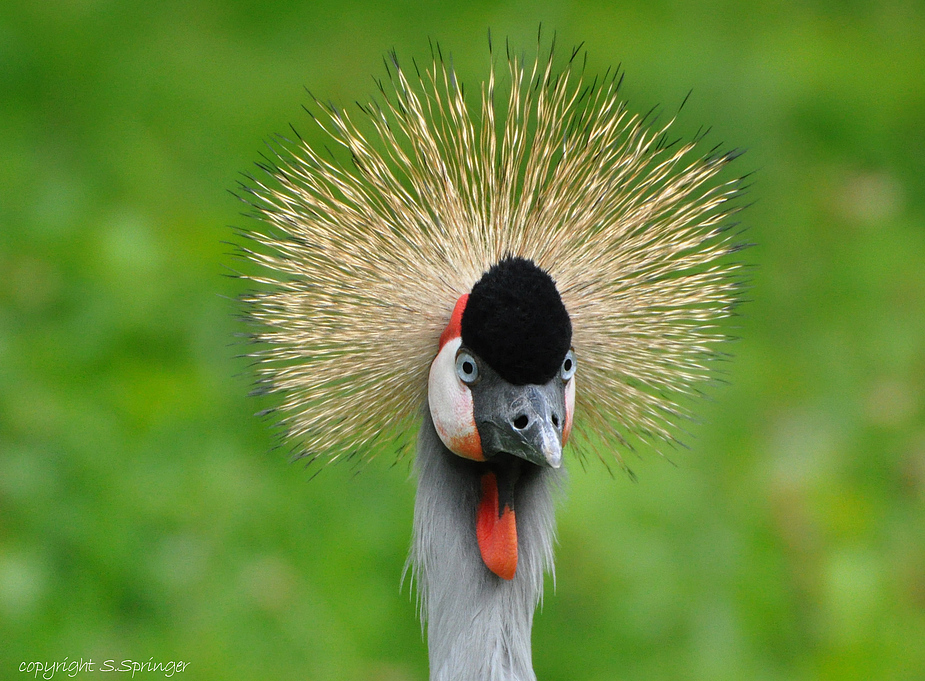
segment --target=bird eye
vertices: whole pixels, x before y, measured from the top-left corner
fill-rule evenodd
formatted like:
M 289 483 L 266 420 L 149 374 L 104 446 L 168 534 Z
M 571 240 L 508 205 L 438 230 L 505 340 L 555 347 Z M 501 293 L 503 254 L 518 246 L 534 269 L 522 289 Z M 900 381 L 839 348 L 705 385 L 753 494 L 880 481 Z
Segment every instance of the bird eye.
M 563 381 L 566 382 L 574 376 L 576 369 L 576 363 L 574 354 L 572 350 L 569 350 L 560 368 L 560 376 Z
M 471 385 L 477 381 L 479 376 L 478 364 L 472 355 L 464 351 L 460 351 L 456 358 L 455 367 L 457 375 L 466 385 Z

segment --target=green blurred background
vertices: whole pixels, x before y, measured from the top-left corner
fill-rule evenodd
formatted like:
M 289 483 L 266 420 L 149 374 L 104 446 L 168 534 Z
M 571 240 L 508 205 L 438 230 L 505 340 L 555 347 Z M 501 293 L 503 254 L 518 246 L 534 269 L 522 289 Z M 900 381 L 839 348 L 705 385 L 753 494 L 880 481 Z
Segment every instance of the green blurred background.
M 413 488 L 408 466 L 331 467 L 315 479 L 279 452 L 251 397 L 246 365 L 234 357 L 236 281 L 227 278 L 229 225 L 248 225 L 229 189 L 260 155 L 264 138 L 293 124 L 314 141 L 303 86 L 343 106 L 370 96 L 386 50 L 427 58 L 429 37 L 439 40 L 468 84 L 487 73 L 486 29 L 532 52 L 539 22 L 566 47 L 585 41 L 592 73 L 622 62 L 631 109 L 676 108 L 692 88 L 679 129 L 713 125 L 710 139 L 750 150 L 737 164 L 741 172 L 758 171 L 747 221 L 756 270 L 727 387 L 714 391 L 689 450 L 667 461 L 649 452 L 631 462 L 641 481 L 574 466 L 569 497 L 560 510 L 557 589 L 550 589 L 534 630 L 535 664 L 540 681 L 899 679 L 925 679 L 925 10 L 921 2 L 524 2 L 486 3 L 179 1 L 141 3 L 94 0 L 10 3 L 0 5 L 0 679 L 24 678 L 20 662 L 76 659 L 188 660 L 184 679 L 425 680 L 426 653 L 408 590 L 398 587 L 410 534 Z

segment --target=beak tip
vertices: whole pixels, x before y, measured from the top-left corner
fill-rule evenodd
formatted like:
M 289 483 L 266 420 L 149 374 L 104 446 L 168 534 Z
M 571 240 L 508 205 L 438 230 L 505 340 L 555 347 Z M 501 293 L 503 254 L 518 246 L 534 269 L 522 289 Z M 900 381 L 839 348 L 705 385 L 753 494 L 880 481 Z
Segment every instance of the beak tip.
M 562 463 L 562 453 L 561 446 L 555 447 L 544 448 L 544 457 L 548 466 L 554 469 L 560 468 Z

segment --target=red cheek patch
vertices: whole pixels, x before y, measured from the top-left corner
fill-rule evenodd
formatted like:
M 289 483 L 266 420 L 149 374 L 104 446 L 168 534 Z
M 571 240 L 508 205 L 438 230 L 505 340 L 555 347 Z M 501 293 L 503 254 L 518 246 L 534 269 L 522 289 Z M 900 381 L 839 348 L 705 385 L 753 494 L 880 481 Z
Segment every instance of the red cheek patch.
M 573 376 L 566 385 L 565 396 L 565 403 L 566 415 L 562 437 L 562 445 L 564 446 L 568 440 L 571 434 L 574 416 L 575 404 L 576 378 Z
M 439 341 L 439 349 L 442 349 L 445 344 L 454 338 L 461 337 L 461 320 L 466 304 L 468 300 L 469 294 L 463 294 L 457 301 L 455 305 L 449 321 L 441 335 Z
M 447 437 L 448 442 L 445 443 L 450 451 L 464 458 L 476 461 L 484 461 L 485 457 L 483 453 L 479 434 L 473 421 L 469 431 L 462 435 Z
M 506 580 L 512 580 L 515 574 L 518 560 L 518 549 L 515 514 L 513 510 L 506 505 L 500 514 L 497 481 L 495 473 L 486 473 L 481 477 L 482 496 L 477 510 L 476 531 L 479 548 L 484 563 L 493 573 Z
M 484 460 L 480 437 L 474 418 L 474 409 L 471 391 L 457 376 L 455 368 L 455 355 L 461 343 L 461 338 L 455 337 L 446 343 L 440 351 L 431 366 L 428 379 L 428 404 L 435 429 L 444 445 L 456 455 L 478 461 Z

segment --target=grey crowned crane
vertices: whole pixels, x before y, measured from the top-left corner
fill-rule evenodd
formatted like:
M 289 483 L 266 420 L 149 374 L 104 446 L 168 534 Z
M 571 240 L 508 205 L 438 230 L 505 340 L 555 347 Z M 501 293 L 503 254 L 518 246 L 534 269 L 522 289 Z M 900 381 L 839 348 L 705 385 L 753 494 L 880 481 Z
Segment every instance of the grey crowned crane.
M 378 100 L 350 111 L 319 103 L 313 117 L 335 151 L 319 150 L 300 139 L 274 146 L 275 156 L 261 165 L 267 174 L 241 186 L 265 226 L 246 232 L 245 255 L 259 266 L 254 291 L 243 297 L 252 323 L 259 391 L 277 394 L 279 420 L 300 454 L 323 461 L 405 451 L 416 433 L 417 490 L 409 561 L 427 628 L 431 681 L 532 681 L 531 626 L 546 572 L 553 570 L 554 496 L 564 477 L 563 459 L 595 456 L 626 468 L 620 454 L 640 442 L 674 444 L 677 422 L 690 416 L 686 402 L 712 374 L 723 332 L 718 324 L 737 301 L 741 268 L 728 255 L 738 248 L 731 221 L 742 179 L 721 176 L 735 152 L 699 152 L 702 142 L 669 143 L 667 123 L 630 114 L 619 96 L 620 71 L 589 82 L 577 51 L 557 70 L 553 51 L 528 63 L 507 52 L 506 77 L 496 79 L 495 62 L 473 106 L 438 51 L 429 67 L 410 77 L 392 54 Z

